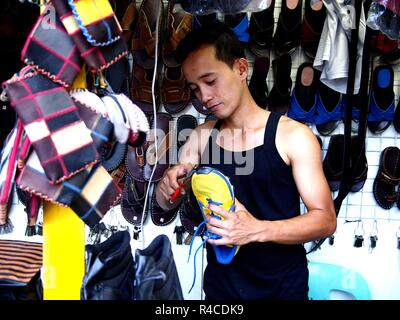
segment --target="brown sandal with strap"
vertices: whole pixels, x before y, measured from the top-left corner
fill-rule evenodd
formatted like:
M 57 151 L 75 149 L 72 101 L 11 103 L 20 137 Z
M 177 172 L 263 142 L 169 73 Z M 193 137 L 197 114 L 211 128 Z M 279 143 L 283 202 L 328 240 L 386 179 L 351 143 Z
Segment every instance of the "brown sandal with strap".
M 152 85 L 153 69 L 143 69 L 139 64 L 133 63 L 133 68 L 131 88 L 131 93 L 132 99 L 140 108 L 144 113 L 148 115 L 153 114 L 153 108 Z M 159 110 L 160 104 L 159 100 L 158 85 L 158 80 L 156 76 L 155 84 L 155 88 L 156 110 Z
M 137 26 L 134 33 L 131 46 L 135 62 L 147 69 L 154 68 L 155 61 L 156 29 L 157 19 L 159 19 L 159 32 L 158 39 L 160 39 L 160 33 L 162 29 L 163 4 L 163 0 L 143 0 L 139 10 L 139 14 Z M 159 11 L 159 17 L 156 16 Z
M 175 60 L 173 55 L 177 47 L 180 42 L 192 28 L 193 15 L 181 9 L 176 9 L 176 4 L 169 1 L 168 8 L 168 22 L 167 20 L 168 35 L 163 45 L 162 52 L 162 56 L 165 66 L 170 67 L 176 67 L 180 65 Z
M 376 200 L 379 206 L 385 209 L 389 209 L 393 206 L 397 199 L 396 188 L 400 181 L 400 149 L 394 146 L 391 146 L 384 149 L 381 154 L 379 168 L 373 184 L 373 193 Z
M 190 96 L 190 89 L 186 85 L 181 66 L 175 67 L 165 67 L 164 71 L 163 84 L 161 91 L 162 99 L 166 111 L 171 114 L 175 114 L 180 112 L 184 110 L 187 106 L 189 102 Z

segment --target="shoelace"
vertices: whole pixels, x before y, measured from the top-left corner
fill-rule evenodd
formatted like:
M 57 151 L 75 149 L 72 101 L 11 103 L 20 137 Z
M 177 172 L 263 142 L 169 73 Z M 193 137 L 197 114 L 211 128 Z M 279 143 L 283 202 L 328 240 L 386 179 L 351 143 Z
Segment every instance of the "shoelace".
M 194 276 L 193 281 L 191 287 L 188 292 L 188 294 L 190 293 L 193 288 L 195 284 L 196 278 L 196 257 L 198 252 L 205 244 L 208 239 L 219 239 L 222 237 L 218 235 L 211 232 L 207 230 L 205 230 L 204 234 L 205 238 L 202 242 L 201 244 L 196 250 L 194 254 L 193 262 L 194 268 Z M 202 203 L 198 201 L 200 207 L 203 213 L 204 221 L 199 224 L 196 229 L 191 240 L 190 245 L 187 263 L 189 263 L 190 258 L 193 245 L 194 241 L 199 231 L 206 223 L 207 222 L 204 215 L 204 207 Z M 222 205 L 222 203 L 216 202 L 210 199 L 206 199 L 209 204 Z M 219 217 L 213 214 L 211 215 L 214 217 L 219 218 Z

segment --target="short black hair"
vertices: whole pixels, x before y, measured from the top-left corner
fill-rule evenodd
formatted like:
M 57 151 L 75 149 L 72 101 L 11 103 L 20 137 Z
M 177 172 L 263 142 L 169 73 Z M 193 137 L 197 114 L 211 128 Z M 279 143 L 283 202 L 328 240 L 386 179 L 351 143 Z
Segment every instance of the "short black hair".
M 199 28 L 191 30 L 180 42 L 174 54 L 176 61 L 181 64 L 191 52 L 206 44 L 213 45 L 216 51 L 216 58 L 221 61 L 225 62 L 228 66 L 232 68 L 236 59 L 239 58 L 246 58 L 244 48 L 240 41 L 232 30 L 222 22 L 217 21 L 212 23 L 204 24 Z

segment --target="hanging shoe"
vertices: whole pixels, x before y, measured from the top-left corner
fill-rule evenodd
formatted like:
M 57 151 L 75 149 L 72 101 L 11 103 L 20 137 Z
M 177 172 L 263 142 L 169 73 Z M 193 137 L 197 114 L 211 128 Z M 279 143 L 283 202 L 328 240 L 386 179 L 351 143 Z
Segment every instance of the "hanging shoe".
M 287 53 L 285 53 L 273 60 L 272 65 L 274 80 L 274 85 L 268 97 L 268 110 L 274 112 L 278 113 L 282 115 L 286 114 L 289 108 L 290 98 L 292 84 L 291 75 L 290 77 L 292 61 L 291 60 L 291 56 Z
M 242 45 L 246 46 L 249 41 L 249 35 L 248 30 L 249 24 L 249 20 L 246 12 L 239 12 L 241 13 L 230 14 L 226 14 L 224 17 L 224 22 L 235 34 L 239 40 L 242 44 Z
M 352 170 L 354 171 L 353 176 L 352 185 L 350 191 L 352 192 L 356 192 L 360 191 L 363 187 L 367 178 L 368 170 L 368 166 L 367 159 L 365 151 L 365 142 L 360 154 L 359 156 L 356 151 L 356 146 L 360 136 L 356 135 L 351 137 L 351 163 L 352 167 L 357 166 Z M 357 159 L 358 155 L 360 159 Z
M 218 219 L 222 218 L 215 214 L 209 209 L 207 208 L 208 204 L 213 204 L 218 205 L 229 211 L 234 211 L 235 207 L 234 200 L 235 199 L 234 194 L 233 187 L 230 183 L 228 178 L 219 171 L 210 167 L 201 167 L 196 169 L 192 176 L 192 189 L 203 215 L 204 221 L 207 214 Z M 214 245 L 213 248 L 214 249 L 217 261 L 222 264 L 229 264 L 232 260 L 240 247 L 235 245 Z M 206 230 L 205 234 L 208 238 L 215 239 L 219 239 L 221 237 Z
M 268 102 L 268 87 L 266 82 L 269 68 L 269 57 L 257 57 L 254 62 L 253 72 L 250 80 L 249 87 L 250 92 L 253 98 L 259 107 L 266 109 Z
M 301 27 L 302 5 L 302 0 L 283 0 L 281 6 L 281 10 L 278 21 L 276 30 L 273 39 L 274 47 L 275 51 L 278 56 L 284 53 L 292 54 L 297 48 L 300 44 L 301 34 Z
M 400 181 L 400 166 L 398 165 L 400 160 L 400 149 L 394 146 L 392 146 L 384 149 L 381 154 L 380 159 L 378 171 L 373 184 L 373 191 L 374 197 L 380 207 L 384 209 L 389 209 L 393 206 L 397 199 L 396 187 Z
M 331 135 L 326 155 L 323 161 L 323 168 L 324 174 L 326 178 L 331 191 L 338 191 L 340 187 L 340 183 L 342 179 L 343 169 L 343 164 L 344 142 L 344 134 L 340 134 L 336 135 Z
M 314 119 L 314 123 L 316 124 L 316 128 L 320 134 L 325 136 L 330 134 L 337 128 L 342 117 L 342 113 L 341 93 L 333 90 L 324 84 L 319 80 L 318 84 L 317 105 L 315 118 Z
M 268 8 L 258 12 L 252 12 L 251 14 L 249 28 L 249 48 L 252 53 L 257 57 L 269 57 L 272 44 L 272 39 L 274 28 L 274 16 L 275 0 L 272 0 Z
M 394 115 L 394 100 L 395 98 L 393 89 L 394 77 L 393 68 L 389 65 L 382 65 L 376 67 L 373 72 L 373 76 L 371 84 L 371 89 L 369 99 L 369 109 L 367 125 L 371 132 L 375 134 L 381 133 L 387 129 L 393 121 Z
M 290 102 L 288 113 L 288 117 L 304 123 L 313 123 L 316 110 L 317 100 L 317 91 L 316 84 L 318 78 L 311 62 L 305 62 L 300 65 L 297 72 L 295 85 L 292 92 Z
M 301 28 L 301 46 L 306 54 L 309 58 L 314 59 L 317 51 L 324 23 L 326 16 L 326 10 L 322 0 L 306 0 L 304 14 L 302 23 Z

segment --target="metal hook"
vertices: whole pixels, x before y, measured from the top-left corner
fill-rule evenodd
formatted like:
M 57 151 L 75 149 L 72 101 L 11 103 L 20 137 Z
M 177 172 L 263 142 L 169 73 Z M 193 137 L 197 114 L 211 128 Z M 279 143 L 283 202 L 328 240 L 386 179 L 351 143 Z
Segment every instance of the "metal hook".
M 378 232 L 377 224 L 377 220 L 374 220 L 374 221 L 371 231 L 370 236 L 377 236 Z
M 355 235 L 359 235 L 363 236 L 364 235 L 364 231 L 363 224 L 362 220 L 359 220 L 355 229 L 354 232 Z M 358 231 L 360 230 L 361 232 Z

